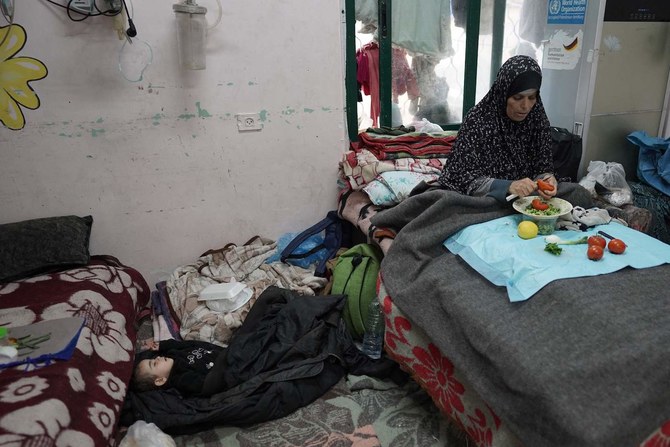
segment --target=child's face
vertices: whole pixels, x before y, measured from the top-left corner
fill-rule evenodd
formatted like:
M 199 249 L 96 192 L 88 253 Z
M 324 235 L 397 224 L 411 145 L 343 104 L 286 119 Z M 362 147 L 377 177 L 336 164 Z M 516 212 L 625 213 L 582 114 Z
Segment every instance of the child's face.
M 170 374 L 174 361 L 172 358 L 160 356 L 151 359 L 146 359 L 139 362 L 138 367 L 142 375 L 147 374 L 155 377 L 155 384 L 158 386 L 162 386 L 167 380 Z

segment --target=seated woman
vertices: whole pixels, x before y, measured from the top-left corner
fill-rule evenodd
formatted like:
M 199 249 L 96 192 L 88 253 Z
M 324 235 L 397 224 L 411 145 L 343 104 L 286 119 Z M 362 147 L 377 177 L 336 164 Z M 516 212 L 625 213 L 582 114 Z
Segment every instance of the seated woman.
M 438 181 L 442 187 L 473 196 L 491 196 L 503 203 L 510 194 L 522 197 L 536 193 L 545 199 L 553 197 L 556 193 L 558 184 L 553 172 L 552 144 L 549 122 L 539 95 L 542 78 L 541 70 L 536 61 L 527 56 L 513 56 L 502 65 L 491 88 L 484 98 L 467 113 Z M 538 189 L 537 179 L 548 182 L 554 189 Z

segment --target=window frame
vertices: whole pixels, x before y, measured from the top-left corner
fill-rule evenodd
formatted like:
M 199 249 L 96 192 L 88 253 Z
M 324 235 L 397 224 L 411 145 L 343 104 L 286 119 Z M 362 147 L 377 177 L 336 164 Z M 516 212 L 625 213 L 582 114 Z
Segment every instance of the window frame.
M 356 61 L 355 0 L 345 0 L 345 89 L 347 128 L 350 141 L 358 141 L 358 86 L 356 77 L 357 65 Z M 380 69 L 379 77 L 380 93 L 380 126 L 391 127 L 391 102 L 392 79 L 391 74 L 392 55 L 391 38 L 392 34 L 391 23 L 392 0 L 378 0 L 379 45 Z M 462 117 L 475 105 L 481 11 L 481 0 L 469 0 L 466 23 L 466 41 Z M 506 0 L 493 0 L 493 42 L 491 58 L 491 82 L 492 84 L 502 61 Z M 445 130 L 459 130 L 461 123 L 437 123 Z

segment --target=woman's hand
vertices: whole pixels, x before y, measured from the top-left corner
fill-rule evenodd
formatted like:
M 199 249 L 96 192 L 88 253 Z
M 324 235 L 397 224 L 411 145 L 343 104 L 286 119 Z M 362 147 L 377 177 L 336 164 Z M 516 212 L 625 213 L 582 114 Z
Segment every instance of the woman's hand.
M 510 194 L 513 194 L 519 197 L 524 197 L 529 195 L 533 193 L 537 188 L 537 183 L 529 178 L 525 178 L 518 180 L 514 181 L 510 184 L 509 191 Z
M 555 196 L 557 192 L 558 183 L 556 179 L 552 174 L 542 179 L 544 183 L 547 183 L 554 187 L 551 189 L 543 190 L 538 187 L 538 193 L 543 199 L 548 200 Z

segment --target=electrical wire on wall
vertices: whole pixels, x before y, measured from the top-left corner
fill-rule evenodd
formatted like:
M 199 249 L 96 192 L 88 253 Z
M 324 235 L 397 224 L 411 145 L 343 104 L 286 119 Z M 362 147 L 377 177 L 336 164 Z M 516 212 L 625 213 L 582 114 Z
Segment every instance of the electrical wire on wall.
M 124 40 L 118 54 L 118 68 L 125 80 L 132 82 L 140 82 L 143 78 L 143 73 L 153 60 L 153 54 L 152 47 L 146 42 L 136 38 L 138 34 L 133 21 L 132 2 L 124 0 L 69 0 L 65 3 L 54 0 L 43 0 L 65 10 L 69 19 L 76 22 L 80 22 L 91 17 L 105 16 L 114 18 L 113 28 L 117 31 L 119 38 Z M 98 4 L 103 2 L 108 6 L 101 8 Z M 124 27 L 126 18 L 128 27 Z M 131 10 L 127 7 L 130 3 Z M 1 3 L 8 0 L 0 0 Z
M 15 4 L 14 0 L 0 0 L 0 10 L 4 19 L 7 22 L 8 26 L 12 25 L 14 20 Z M 0 48 L 2 48 L 5 42 L 9 35 L 8 31 L 0 42 Z
M 118 54 L 118 67 L 121 74 L 128 82 L 138 82 L 143 80 L 143 73 L 153 61 L 153 53 L 151 45 L 145 41 L 135 37 L 137 33 L 131 17 L 134 16 L 134 9 L 131 15 L 126 0 L 121 0 L 129 22 L 129 26 L 125 33 L 125 40 Z M 129 1 L 131 8 L 133 8 L 132 1 Z
M 153 52 L 151 46 L 145 41 L 136 38 L 132 40 L 126 40 L 119 51 L 118 60 L 118 66 L 122 76 L 129 82 L 138 82 L 143 80 L 143 73 L 153 61 Z
M 100 9 L 95 0 L 92 0 L 92 10 L 87 12 L 73 6 L 76 0 L 68 0 L 66 4 L 60 3 L 53 0 L 43 0 L 53 5 L 57 6 L 66 10 L 68 18 L 73 21 L 77 22 L 85 20 L 90 17 L 103 16 L 109 16 L 109 17 L 117 15 L 121 13 L 123 9 L 122 7 L 115 8 L 111 6 L 107 9 Z M 77 14 L 77 17 L 73 16 L 73 13 Z

